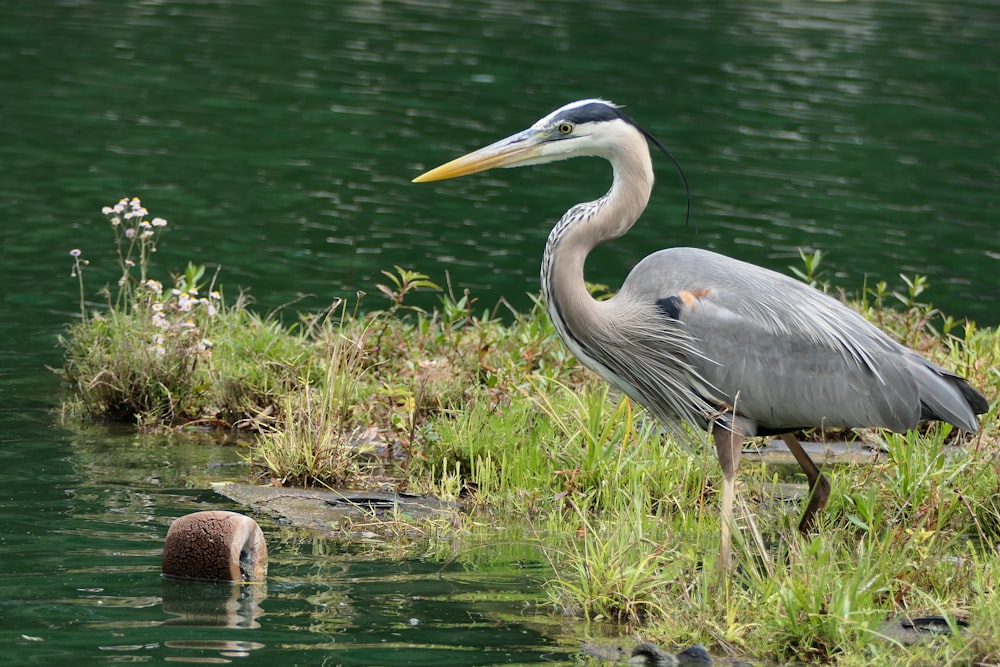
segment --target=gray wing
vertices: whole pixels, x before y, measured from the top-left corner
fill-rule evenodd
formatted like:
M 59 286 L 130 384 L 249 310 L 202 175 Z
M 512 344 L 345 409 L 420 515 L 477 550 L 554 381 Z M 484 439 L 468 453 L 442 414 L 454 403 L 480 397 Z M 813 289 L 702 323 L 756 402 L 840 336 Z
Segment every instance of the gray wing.
M 942 369 L 900 345 L 841 302 L 786 276 L 711 252 L 688 248 L 676 248 L 652 254 L 632 270 L 620 294 L 656 303 L 666 326 L 682 326 L 698 343 L 700 356 L 689 360 L 713 391 L 712 401 L 733 406 L 737 413 L 753 421 L 760 431 L 778 431 L 811 426 L 884 427 L 901 433 L 924 419 L 942 419 L 970 432 L 978 429 L 975 413 L 985 411 L 986 400 L 962 379 Z

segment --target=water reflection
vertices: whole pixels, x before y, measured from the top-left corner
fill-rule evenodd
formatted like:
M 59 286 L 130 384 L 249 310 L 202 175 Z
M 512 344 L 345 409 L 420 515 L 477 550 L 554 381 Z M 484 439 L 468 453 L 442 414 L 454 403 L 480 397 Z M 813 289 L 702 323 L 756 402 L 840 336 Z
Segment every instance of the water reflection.
M 169 625 L 238 628 L 260 628 L 258 619 L 265 613 L 261 605 L 267 598 L 267 583 L 199 582 L 173 580 L 165 578 L 162 583 L 162 603 L 163 611 L 175 617 L 164 622 Z
M 62 433 L 57 437 L 44 425 L 23 443 L 5 442 L 0 453 L 22 459 L 43 440 L 55 463 L 41 481 L 22 464 L 0 469 L 17 511 L 0 502 L 5 531 L 0 540 L 1 632 L 13 632 L 21 638 L 10 654 L 19 664 L 74 660 L 224 662 L 240 658 L 253 664 L 314 663 L 328 655 L 359 664 L 411 664 L 416 660 L 445 664 L 566 663 L 572 650 L 562 646 L 562 622 L 537 609 L 544 567 L 535 547 L 509 534 L 487 545 L 453 543 L 446 538 L 420 540 L 371 536 L 362 540 L 338 540 L 283 526 L 270 516 L 256 515 L 269 541 L 270 571 L 266 585 L 242 585 L 163 579 L 159 570 L 164 537 L 172 519 L 201 509 L 225 507 L 225 500 L 207 490 L 212 482 L 243 474 L 227 466 L 207 466 L 206 461 L 224 462 L 237 455 L 232 445 L 185 439 L 153 438 L 96 426 Z

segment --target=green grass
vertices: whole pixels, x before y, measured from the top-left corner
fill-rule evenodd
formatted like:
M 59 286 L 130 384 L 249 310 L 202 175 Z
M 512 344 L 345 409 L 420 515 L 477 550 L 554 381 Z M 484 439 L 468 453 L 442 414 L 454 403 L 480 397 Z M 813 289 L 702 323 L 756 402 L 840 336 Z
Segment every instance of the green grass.
M 149 261 L 163 224 L 143 226 L 142 205 L 127 201 L 109 209 L 122 277 L 97 309 L 85 307 L 84 259 L 74 253 L 74 275 L 81 283 L 81 317 L 64 334 L 65 418 L 127 420 L 145 429 L 236 428 L 254 436 L 248 455 L 256 475 L 273 483 L 391 488 L 463 500 L 466 511 L 442 525 L 407 526 L 399 521 L 386 522 L 385 533 L 398 536 L 448 533 L 447 549 L 460 559 L 488 558 L 493 548 L 464 550 L 464 537 L 503 526 L 504 550 L 541 552 L 550 572 L 546 588 L 553 611 L 611 623 L 669 646 L 703 642 L 718 653 L 827 664 L 991 664 L 1000 659 L 1000 603 L 994 594 L 1000 573 L 994 546 L 1000 537 L 1000 447 L 996 398 L 1000 392 L 1000 334 L 949 319 L 922 301 L 927 281 L 906 276 L 897 291 L 881 283 L 864 292 L 856 304 L 864 315 L 936 362 L 965 376 L 994 401 L 979 434 L 971 437 L 935 423 L 903 436 L 868 430 L 858 435 L 885 448 L 885 455 L 870 463 L 832 467 L 832 499 L 814 534 L 803 539 L 796 531 L 799 509 L 773 501 L 778 468 L 746 461 L 741 468 L 734 571 L 723 577 L 713 568 L 719 539 L 718 492 L 721 476 L 708 443 L 691 451 L 675 444 L 643 411 L 580 367 L 559 340 L 539 302 L 527 313 L 514 313 L 503 304 L 483 310 L 470 294 L 445 294 L 427 276 L 398 267 L 385 273 L 377 303 L 338 302 L 319 313 L 303 314 L 292 327 L 256 313 L 242 296 L 230 302 L 204 269 L 192 264 L 166 288 L 153 279 Z M 968 632 L 906 648 L 880 637 L 885 621 L 907 612 L 970 620 Z M 805 255 L 801 277 L 822 288 L 819 256 Z M 439 305 L 429 311 L 411 306 L 415 291 L 436 291 Z

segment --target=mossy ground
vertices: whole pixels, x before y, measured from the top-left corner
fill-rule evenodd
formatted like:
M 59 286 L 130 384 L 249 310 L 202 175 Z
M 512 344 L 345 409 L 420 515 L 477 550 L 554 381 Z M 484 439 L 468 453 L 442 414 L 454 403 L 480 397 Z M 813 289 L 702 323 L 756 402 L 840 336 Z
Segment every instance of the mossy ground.
M 857 433 L 886 451 L 873 463 L 829 469 L 834 495 L 814 534 L 802 538 L 795 530 L 798 510 L 771 501 L 781 470 L 761 464 L 742 466 L 736 566 L 723 576 L 714 567 L 719 531 L 716 491 L 720 477 L 711 449 L 678 447 L 642 411 L 580 367 L 559 340 L 540 305 L 523 314 L 500 305 L 484 311 L 471 295 L 442 294 L 426 276 L 398 268 L 385 273 L 381 303 L 338 302 L 321 312 L 301 315 L 293 325 L 255 313 L 243 297 L 228 302 L 202 269 L 192 265 L 167 289 L 146 274 L 161 225 L 143 227 L 144 208 L 124 200 L 108 210 L 114 230 L 132 227 L 131 237 L 116 230 L 122 278 L 116 291 L 105 290 L 106 307 L 86 310 L 64 335 L 65 363 L 58 371 L 70 389 L 62 410 L 67 418 L 133 420 L 142 429 L 237 428 L 256 435 L 246 455 L 261 478 L 275 484 L 380 487 L 465 499 L 469 511 L 447 528 L 458 535 L 486 522 L 516 524 L 520 538 L 535 544 L 552 568 L 548 589 L 554 610 L 611 622 L 671 646 L 702 642 L 718 651 L 776 660 L 844 664 L 992 664 L 1000 661 L 1000 562 L 994 550 L 1000 536 L 1000 445 L 997 410 L 1000 381 L 1000 335 L 946 318 L 919 300 L 926 285 L 920 278 L 906 279 L 899 293 L 877 284 L 855 305 L 871 320 L 944 367 L 964 375 L 993 401 L 977 435 L 965 435 L 937 423 L 905 435 Z M 969 621 L 967 631 L 909 649 L 879 638 L 885 620 L 905 613 L 942 615 L 954 624 Z M 410 306 L 416 290 L 438 290 L 438 306 L 428 311 Z M 819 257 L 805 257 L 803 278 L 815 283 Z M 74 259 L 84 294 L 80 253 Z

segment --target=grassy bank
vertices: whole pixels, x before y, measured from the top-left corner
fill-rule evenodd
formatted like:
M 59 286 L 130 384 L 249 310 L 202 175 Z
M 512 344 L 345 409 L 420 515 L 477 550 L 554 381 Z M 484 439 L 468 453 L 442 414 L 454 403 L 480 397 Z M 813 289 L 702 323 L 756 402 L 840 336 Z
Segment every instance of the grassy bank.
M 86 308 L 62 338 L 67 360 L 59 372 L 70 389 L 62 411 L 67 418 L 128 420 L 145 429 L 233 428 L 253 434 L 247 455 L 260 479 L 276 484 L 384 487 L 465 499 L 469 510 L 457 532 L 482 522 L 518 523 L 551 563 L 550 599 L 559 612 L 614 622 L 666 645 L 702 642 L 716 650 L 777 660 L 847 664 L 995 663 L 1000 657 L 1000 604 L 993 594 L 1000 572 L 993 546 L 1000 536 L 997 396 L 1000 392 L 1000 335 L 948 319 L 923 302 L 925 281 L 906 277 L 896 290 L 882 283 L 865 290 L 857 306 L 870 319 L 941 365 L 965 376 L 994 401 L 979 434 L 967 437 L 939 424 L 902 436 L 873 431 L 855 434 L 885 451 L 874 463 L 832 468 L 832 500 L 814 535 L 802 539 L 795 531 L 799 508 L 773 500 L 785 469 L 763 464 L 741 466 L 740 523 L 734 572 L 723 579 L 712 568 L 718 543 L 717 489 L 721 477 L 710 447 L 689 451 L 672 443 L 642 411 L 579 366 L 555 334 L 539 304 L 526 313 L 477 303 L 472 295 L 443 293 L 427 276 L 396 267 L 364 302 L 338 301 L 322 312 L 300 315 L 293 325 L 255 313 L 244 297 L 226 298 L 216 278 L 194 264 L 172 280 L 156 281 L 149 262 L 167 222 L 149 217 L 138 201 L 122 201 L 106 210 L 116 240 L 121 278 L 104 292 L 104 307 Z M 942 616 L 967 630 L 912 649 L 879 638 L 884 621 L 901 613 Z M 819 256 L 804 256 L 801 278 L 821 285 Z M 416 291 L 436 291 L 439 305 L 429 311 L 412 306 Z M 87 294 L 82 253 L 72 257 L 83 300 Z M 845 435 L 812 433 L 810 440 Z

